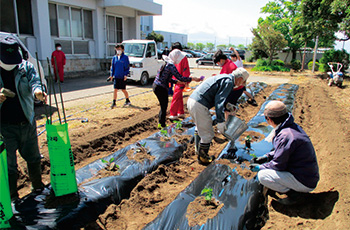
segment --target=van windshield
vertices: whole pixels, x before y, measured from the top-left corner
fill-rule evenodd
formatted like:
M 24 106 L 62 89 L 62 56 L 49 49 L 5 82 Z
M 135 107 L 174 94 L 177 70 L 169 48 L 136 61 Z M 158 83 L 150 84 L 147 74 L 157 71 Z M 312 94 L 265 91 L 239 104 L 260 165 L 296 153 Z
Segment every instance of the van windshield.
M 146 44 L 134 43 L 124 43 L 124 52 L 127 56 L 132 57 L 143 57 L 143 56 L 145 49 Z

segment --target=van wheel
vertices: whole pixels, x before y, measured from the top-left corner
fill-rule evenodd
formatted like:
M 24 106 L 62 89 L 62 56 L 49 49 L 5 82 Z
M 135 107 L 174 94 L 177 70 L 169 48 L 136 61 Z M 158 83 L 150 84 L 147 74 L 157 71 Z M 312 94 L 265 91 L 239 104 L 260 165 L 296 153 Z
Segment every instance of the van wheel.
M 140 83 L 142 86 L 147 85 L 149 81 L 149 77 L 147 72 L 143 72 L 140 79 Z

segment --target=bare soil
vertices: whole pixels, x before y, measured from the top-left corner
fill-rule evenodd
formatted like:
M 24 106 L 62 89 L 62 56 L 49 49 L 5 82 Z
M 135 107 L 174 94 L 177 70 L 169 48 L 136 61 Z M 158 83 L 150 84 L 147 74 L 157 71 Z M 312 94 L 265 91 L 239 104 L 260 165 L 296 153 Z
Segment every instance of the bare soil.
M 270 199 L 269 204 L 269 212 L 270 218 L 263 229 L 347 229 L 350 222 L 350 189 L 349 180 L 350 176 L 348 156 L 350 147 L 350 84 L 347 78 L 342 89 L 334 87 L 328 87 L 326 80 L 317 78 L 313 76 L 291 75 L 282 77 L 291 78 L 292 82 L 300 86 L 295 99 L 294 118 L 310 137 L 313 143 L 317 154 L 320 171 L 320 182 L 310 198 L 305 204 L 297 207 L 281 207 Z M 110 154 L 128 145 L 149 136 L 157 131 L 159 104 L 152 92 L 134 98 L 133 103 L 135 107 L 122 108 L 121 101 L 116 110 L 111 110 L 105 102 L 96 105 L 97 108 L 82 114 L 90 119 L 88 123 L 77 121 L 70 122 L 70 138 L 75 159 L 76 169 L 80 168 L 92 162 Z M 162 165 L 155 171 L 147 176 L 136 186 L 128 200 L 124 200 L 118 205 L 110 205 L 105 213 L 100 216 L 98 220 L 85 229 L 140 229 L 155 218 L 172 200 L 196 178 L 205 167 L 199 164 L 194 153 L 194 147 L 191 143 L 178 163 L 168 166 Z M 45 134 L 39 137 L 39 144 L 43 158 L 42 165 L 44 182 L 49 183 L 50 166 Z M 29 193 L 30 184 L 28 180 L 26 167 L 23 160 L 19 160 L 20 180 L 20 192 L 22 196 Z M 239 109 L 238 117 L 248 122 L 258 112 L 259 108 L 246 104 Z M 217 156 L 228 142 L 218 133 L 208 154 Z M 277 86 L 270 86 L 255 98 L 260 106 L 265 99 Z M 39 119 L 38 124 L 45 122 Z M 192 94 L 189 92 L 184 95 Z

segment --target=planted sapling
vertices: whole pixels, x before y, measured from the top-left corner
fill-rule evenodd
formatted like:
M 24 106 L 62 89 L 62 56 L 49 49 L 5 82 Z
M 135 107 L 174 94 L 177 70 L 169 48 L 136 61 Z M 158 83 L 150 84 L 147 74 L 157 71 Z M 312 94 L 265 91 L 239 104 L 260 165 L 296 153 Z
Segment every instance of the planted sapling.
M 182 129 L 182 122 L 180 121 L 172 121 L 176 124 L 175 129 L 183 130 Z
M 101 162 L 106 164 L 105 169 L 109 171 L 115 171 L 119 170 L 119 165 L 115 164 L 116 163 L 112 161 L 114 161 L 114 158 L 112 158 L 108 161 L 103 159 L 101 159 Z
M 251 147 L 251 143 L 252 137 L 248 135 L 245 137 L 245 145 L 247 149 L 250 149 Z
M 207 187 L 205 188 L 201 191 L 201 194 L 205 194 L 205 199 L 207 203 L 210 203 L 212 198 L 213 193 L 213 189 L 209 187 L 208 189 Z

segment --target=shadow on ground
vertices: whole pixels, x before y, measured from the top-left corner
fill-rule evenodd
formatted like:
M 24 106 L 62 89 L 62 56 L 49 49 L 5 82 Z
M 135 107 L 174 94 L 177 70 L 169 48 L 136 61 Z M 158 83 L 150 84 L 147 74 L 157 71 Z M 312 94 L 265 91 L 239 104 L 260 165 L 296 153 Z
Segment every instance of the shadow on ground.
M 291 217 L 299 217 L 307 219 L 324 219 L 331 214 L 335 204 L 339 198 L 339 191 L 327 191 L 329 192 L 313 193 L 308 194 L 305 198 L 303 203 L 291 206 L 286 206 L 281 204 L 274 200 L 272 200 L 271 205 L 276 211 Z

